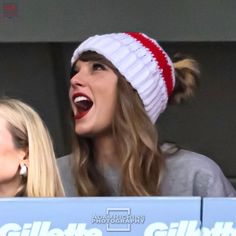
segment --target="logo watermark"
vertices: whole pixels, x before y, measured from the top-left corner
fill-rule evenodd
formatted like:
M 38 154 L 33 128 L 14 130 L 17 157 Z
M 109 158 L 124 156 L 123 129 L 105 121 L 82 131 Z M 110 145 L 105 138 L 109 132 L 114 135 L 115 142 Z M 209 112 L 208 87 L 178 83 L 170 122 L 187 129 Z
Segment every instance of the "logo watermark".
M 145 220 L 145 216 L 132 215 L 131 213 L 131 209 L 129 208 L 107 208 L 106 214 L 104 215 L 94 215 L 92 218 L 92 224 L 106 224 L 106 228 L 107 232 L 130 232 L 131 230 L 131 225 L 138 224 L 144 224 Z
M 10 19 L 18 17 L 18 7 L 17 3 L 13 0 L 11 1 L 7 1 L 1 2 L 0 0 L 0 18 L 5 18 Z

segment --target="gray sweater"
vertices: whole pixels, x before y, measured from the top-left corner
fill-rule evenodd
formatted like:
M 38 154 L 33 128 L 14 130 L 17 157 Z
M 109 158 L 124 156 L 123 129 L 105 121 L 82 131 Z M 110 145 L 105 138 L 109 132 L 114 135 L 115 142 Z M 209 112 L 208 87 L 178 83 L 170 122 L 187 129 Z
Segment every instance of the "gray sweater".
M 163 196 L 190 196 L 213 197 L 236 197 L 236 191 L 228 180 L 224 175 L 218 165 L 213 161 L 207 157 L 200 154 L 181 149 L 177 152 L 167 157 L 165 167 L 161 181 L 161 192 Z M 69 155 L 58 158 L 58 165 L 64 188 L 67 196 L 77 196 L 76 192 L 75 183 L 72 176 L 69 161 L 70 155 Z M 104 171 L 104 175 L 114 195 L 119 196 L 119 174 L 115 169 L 109 168 Z

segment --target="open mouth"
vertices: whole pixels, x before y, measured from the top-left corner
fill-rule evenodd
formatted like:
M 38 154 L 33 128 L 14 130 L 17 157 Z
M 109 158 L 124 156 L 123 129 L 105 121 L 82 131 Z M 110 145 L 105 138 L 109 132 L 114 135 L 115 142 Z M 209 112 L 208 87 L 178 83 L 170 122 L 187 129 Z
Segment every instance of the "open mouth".
M 87 96 L 81 95 L 76 95 L 76 97 L 75 95 L 73 99 L 75 106 L 76 104 L 77 112 L 75 116 L 75 119 L 80 119 L 86 115 L 89 111 L 93 105 L 93 103 Z

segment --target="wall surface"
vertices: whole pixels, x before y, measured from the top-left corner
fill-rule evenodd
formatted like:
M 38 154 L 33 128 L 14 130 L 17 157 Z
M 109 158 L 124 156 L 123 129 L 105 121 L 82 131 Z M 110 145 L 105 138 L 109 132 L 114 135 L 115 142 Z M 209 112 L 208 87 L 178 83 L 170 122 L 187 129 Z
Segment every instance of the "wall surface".
M 89 35 L 98 33 L 124 31 L 143 31 L 162 41 L 234 41 L 236 38 L 236 30 L 235 26 L 236 18 L 236 0 L 200 0 L 196 1 L 190 0 L 145 0 L 121 0 L 117 1 L 105 0 L 72 0 L 68 1 L 62 0 L 51 1 L 45 0 L 0 0 L 0 42 L 57 42 L 80 41 Z

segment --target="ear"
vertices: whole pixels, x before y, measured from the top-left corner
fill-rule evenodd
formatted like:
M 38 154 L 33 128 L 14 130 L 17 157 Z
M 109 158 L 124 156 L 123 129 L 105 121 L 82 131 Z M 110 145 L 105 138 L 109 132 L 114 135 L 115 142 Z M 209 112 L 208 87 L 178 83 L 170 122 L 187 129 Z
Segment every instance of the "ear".
M 28 159 L 24 159 L 23 162 L 27 167 L 28 169 L 29 167 L 29 159 L 27 158 Z
M 29 156 L 28 149 L 26 150 L 22 149 L 20 150 L 19 151 L 19 161 L 20 165 L 25 164 L 27 167 L 28 169 L 29 165 Z

